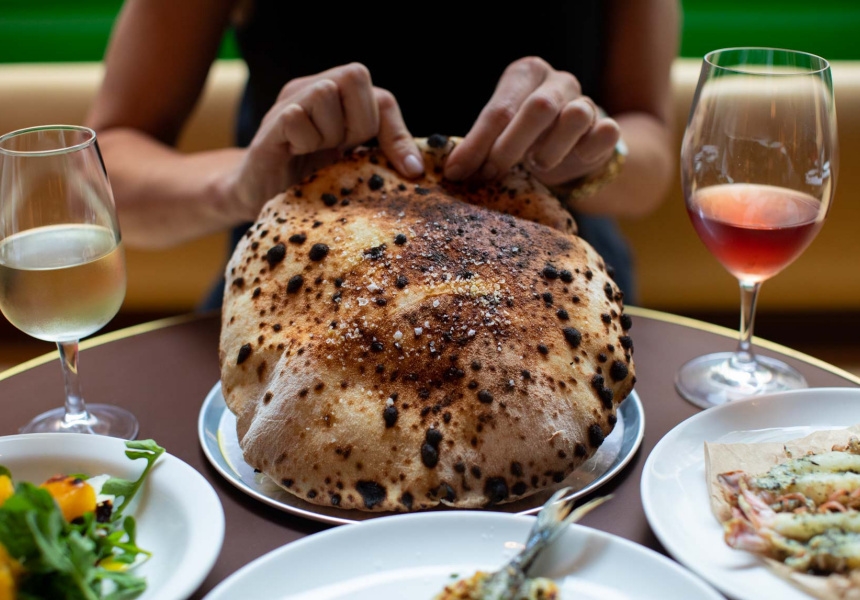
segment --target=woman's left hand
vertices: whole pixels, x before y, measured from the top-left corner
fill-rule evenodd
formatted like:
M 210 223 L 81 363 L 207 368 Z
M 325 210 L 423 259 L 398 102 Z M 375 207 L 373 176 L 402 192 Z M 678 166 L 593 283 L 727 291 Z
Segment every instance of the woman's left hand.
M 476 175 L 490 180 L 522 161 L 545 185 L 558 185 L 595 171 L 604 165 L 612 155 L 620 136 L 620 128 L 614 120 L 604 116 L 592 100 L 581 94 L 581 87 L 575 76 L 567 72 L 556 70 L 544 60 L 536 57 L 525 57 L 514 62 L 506 68 L 493 95 L 464 139 L 452 152 L 446 163 L 445 177 L 457 181 Z

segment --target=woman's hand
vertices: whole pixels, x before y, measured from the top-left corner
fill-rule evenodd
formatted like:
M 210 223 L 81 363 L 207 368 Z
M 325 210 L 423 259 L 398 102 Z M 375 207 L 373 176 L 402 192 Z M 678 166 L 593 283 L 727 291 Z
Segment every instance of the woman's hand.
M 462 180 L 476 174 L 489 179 L 505 172 L 521 161 L 546 185 L 558 185 L 597 170 L 611 157 L 620 135 L 620 128 L 614 120 L 604 117 L 591 99 L 582 95 L 579 82 L 572 74 L 553 69 L 544 59 L 527 57 L 513 62 L 504 72 L 491 98 L 462 142 L 452 152 L 445 167 L 445 177 L 454 180 Z
M 294 79 L 284 86 L 276 102 L 264 118 L 244 157 L 230 178 L 231 197 L 236 208 L 249 220 L 253 220 L 264 203 L 300 180 L 314 169 L 334 160 L 343 151 L 376 137 L 383 152 L 404 176 L 417 178 L 423 171 L 423 160 L 403 120 L 398 103 L 390 92 L 372 85 L 370 71 L 360 63 L 351 63 L 311 76 Z

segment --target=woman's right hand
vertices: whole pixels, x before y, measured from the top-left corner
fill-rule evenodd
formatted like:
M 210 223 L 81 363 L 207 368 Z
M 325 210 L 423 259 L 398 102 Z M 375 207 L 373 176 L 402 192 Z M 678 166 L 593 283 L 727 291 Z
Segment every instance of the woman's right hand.
M 400 173 L 410 179 L 423 174 L 423 160 L 405 124 L 397 101 L 389 91 L 373 86 L 370 73 L 361 63 L 350 63 L 314 75 L 293 79 L 283 87 L 276 102 L 264 117 L 256 134 L 236 168 L 228 175 L 226 197 L 231 206 L 224 207 L 242 220 L 254 220 L 265 202 L 299 181 L 314 169 L 334 160 L 344 151 L 377 137 L 380 148 Z

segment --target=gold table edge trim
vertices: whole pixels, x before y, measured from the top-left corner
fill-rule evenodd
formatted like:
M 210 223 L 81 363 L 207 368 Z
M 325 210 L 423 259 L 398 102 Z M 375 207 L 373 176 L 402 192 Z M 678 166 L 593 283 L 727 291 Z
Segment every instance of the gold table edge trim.
M 183 324 L 210 317 L 218 312 L 193 313 L 172 316 L 131 326 L 84 340 L 80 344 L 80 350 L 84 350 L 111 342 L 177 325 Z M 56 350 L 39 356 L 0 372 L 0 381 L 4 380 L 33 368 L 60 359 Z
M 632 316 L 639 316 L 689 327 L 736 339 L 738 338 L 739 332 L 729 328 L 682 316 L 647 308 L 632 306 L 627 306 L 624 310 Z M 860 384 L 860 377 L 827 362 L 783 345 L 753 336 L 753 346 L 777 352 L 819 368 L 830 373 L 844 378 L 855 384 Z
M 210 317 L 218 312 L 192 313 L 168 317 L 128 327 L 82 341 L 80 345 L 81 350 L 141 334 Z M 628 306 L 623 310 L 632 316 L 638 316 L 675 324 L 709 332 L 726 337 L 735 338 L 739 335 L 735 330 L 691 318 L 652 309 L 635 306 Z M 860 386 L 860 377 L 824 361 L 782 345 L 754 336 L 753 341 L 755 346 L 781 353 L 841 377 Z M 58 359 L 57 353 L 53 351 L 0 372 L 0 381 L 4 380 L 38 366 Z

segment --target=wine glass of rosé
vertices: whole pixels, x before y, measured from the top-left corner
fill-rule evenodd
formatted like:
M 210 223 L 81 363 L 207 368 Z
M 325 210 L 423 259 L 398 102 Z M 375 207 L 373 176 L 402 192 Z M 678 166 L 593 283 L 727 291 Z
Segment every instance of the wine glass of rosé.
M 682 396 L 697 406 L 705 408 L 769 392 L 807 387 L 807 383 L 798 371 L 779 360 L 754 354 L 751 344 L 757 296 L 762 283 L 787 267 L 807 248 L 825 221 L 835 189 L 838 159 L 836 120 L 830 66 L 825 59 L 804 52 L 766 48 L 732 48 L 709 52 L 704 59 L 681 149 L 681 176 L 687 211 L 697 234 L 713 256 L 740 282 L 741 300 L 740 342 L 736 350 L 697 357 L 684 365 L 676 375 L 676 388 Z
M 21 429 L 21 433 L 42 432 L 94 433 L 132 440 L 137 434 L 139 424 L 133 414 L 117 406 L 100 404 L 85 405 L 78 376 L 78 341 L 106 325 L 119 310 L 125 296 L 126 280 L 124 253 L 111 189 L 93 129 L 78 126 L 52 125 L 19 130 L 0 136 L 0 310 L 14 326 L 33 337 L 57 344 L 62 365 L 66 396 L 65 406 L 40 414 Z

